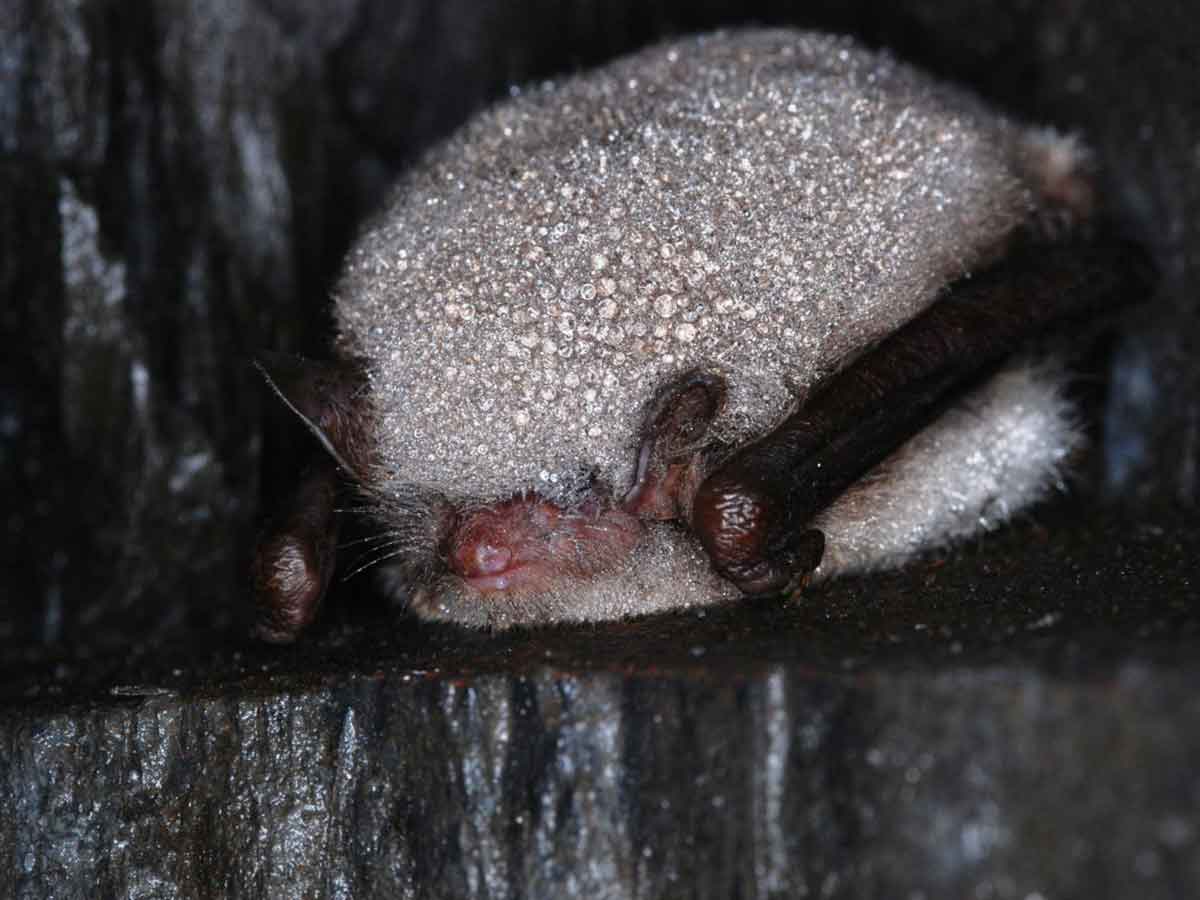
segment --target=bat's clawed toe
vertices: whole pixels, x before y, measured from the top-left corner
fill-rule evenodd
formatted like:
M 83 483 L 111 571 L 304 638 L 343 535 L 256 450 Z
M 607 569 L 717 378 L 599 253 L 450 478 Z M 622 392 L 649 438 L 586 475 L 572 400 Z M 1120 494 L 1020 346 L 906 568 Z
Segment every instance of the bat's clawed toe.
M 806 589 L 815 571 L 824 557 L 825 535 L 819 529 L 806 528 L 791 534 L 786 542 L 774 555 L 774 566 L 780 573 L 790 573 L 790 577 L 777 593 L 789 598 L 794 598 Z

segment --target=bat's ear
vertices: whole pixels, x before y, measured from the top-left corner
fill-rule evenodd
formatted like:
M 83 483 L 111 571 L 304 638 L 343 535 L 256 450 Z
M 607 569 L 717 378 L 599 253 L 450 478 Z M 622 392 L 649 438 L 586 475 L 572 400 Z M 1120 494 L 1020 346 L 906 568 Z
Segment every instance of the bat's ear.
M 352 363 L 315 361 L 292 355 L 270 351 L 259 352 L 254 363 L 274 393 L 298 417 L 343 470 L 350 474 L 359 474 L 364 459 L 362 433 L 366 411 L 362 401 L 366 380 L 361 368 Z
M 634 482 L 623 501 L 628 511 L 645 518 L 670 519 L 679 515 L 680 489 L 690 464 L 698 457 L 711 424 L 723 407 L 726 395 L 726 383 L 720 375 L 694 369 L 676 377 L 658 391 L 645 410 Z

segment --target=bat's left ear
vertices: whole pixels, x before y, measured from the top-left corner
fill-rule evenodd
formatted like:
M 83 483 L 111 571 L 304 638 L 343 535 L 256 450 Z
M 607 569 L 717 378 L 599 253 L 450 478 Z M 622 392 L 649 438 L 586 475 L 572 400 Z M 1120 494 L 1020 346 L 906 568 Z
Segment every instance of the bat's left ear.
M 362 433 L 367 415 L 363 398 L 366 379 L 359 367 L 346 362 L 321 362 L 272 351 L 258 353 L 255 364 L 274 393 L 305 425 L 334 460 L 348 474 L 359 475 L 366 461 L 365 444 Z
M 314 620 L 335 568 L 338 526 L 337 503 L 340 474 L 361 478 L 370 456 L 365 438 L 370 409 L 365 399 L 366 381 L 361 368 L 351 363 L 313 361 L 281 353 L 264 352 L 254 362 L 272 390 L 316 438 L 325 453 L 315 453 L 267 524 L 256 548 L 252 568 L 253 586 L 258 609 L 257 636 L 273 643 L 288 643 Z
M 272 643 L 289 643 L 315 619 L 335 567 L 338 527 L 336 510 L 337 480 L 333 462 L 323 460 L 304 473 L 291 495 L 273 517 L 267 529 L 260 537 L 251 568 L 253 587 L 258 615 L 255 632 L 258 637 Z

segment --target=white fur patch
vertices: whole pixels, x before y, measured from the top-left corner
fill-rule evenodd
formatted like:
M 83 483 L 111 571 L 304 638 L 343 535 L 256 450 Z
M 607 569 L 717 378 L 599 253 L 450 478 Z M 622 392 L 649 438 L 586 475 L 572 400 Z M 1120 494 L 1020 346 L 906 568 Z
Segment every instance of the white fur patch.
M 1066 460 L 1083 443 L 1071 407 L 1061 391 L 1065 376 L 1057 364 L 1020 361 L 1001 372 L 912 439 L 814 519 L 813 526 L 826 533 L 826 556 L 814 576 L 819 580 L 837 575 L 898 567 L 915 556 L 998 526 L 1060 484 Z

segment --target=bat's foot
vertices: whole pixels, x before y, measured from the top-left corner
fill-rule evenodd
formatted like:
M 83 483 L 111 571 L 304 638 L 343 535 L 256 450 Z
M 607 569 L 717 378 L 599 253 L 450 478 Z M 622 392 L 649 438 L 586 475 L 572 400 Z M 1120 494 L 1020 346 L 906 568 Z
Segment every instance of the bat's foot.
M 735 465 L 722 469 L 704 481 L 696 492 L 691 505 L 691 527 L 718 573 L 745 594 L 753 596 L 792 595 L 802 590 L 823 556 L 825 540 L 821 531 L 808 527 L 806 519 L 790 516 L 788 493 L 762 465 L 751 472 L 745 466 Z
M 748 596 L 778 596 L 790 599 L 798 597 L 807 587 L 815 570 L 820 563 L 823 555 L 825 542 L 824 534 L 816 529 L 802 529 L 765 554 L 763 559 L 749 565 L 742 563 L 718 568 L 722 575 L 734 583 L 742 593 Z

